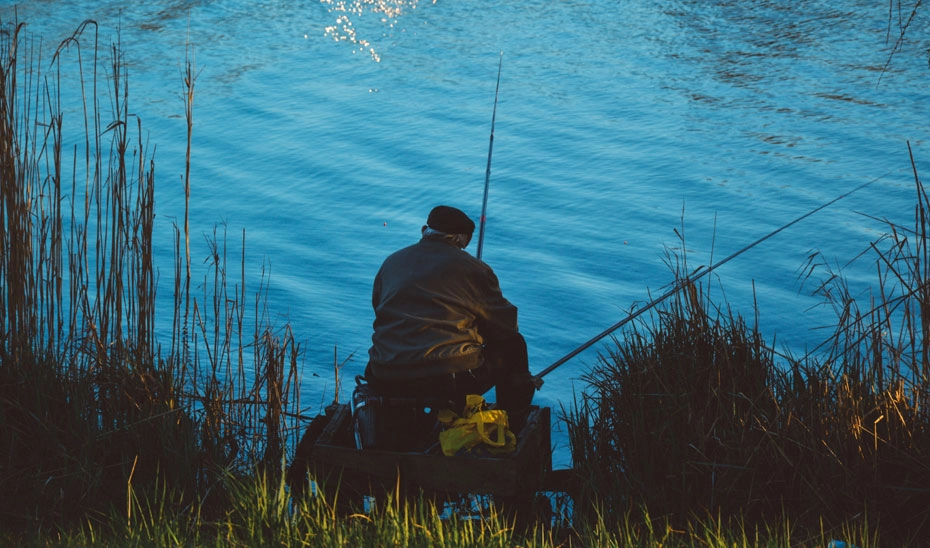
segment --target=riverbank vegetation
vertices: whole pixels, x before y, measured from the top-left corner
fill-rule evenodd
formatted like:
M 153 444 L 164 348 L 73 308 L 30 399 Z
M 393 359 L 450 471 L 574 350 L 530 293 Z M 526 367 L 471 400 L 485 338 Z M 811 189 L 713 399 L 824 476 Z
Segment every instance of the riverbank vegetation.
M 186 216 L 165 244 L 174 246 L 177 262 L 168 269 L 174 280 L 169 312 L 156 315 L 155 214 L 155 166 L 141 124 L 128 105 L 128 75 L 117 44 L 110 49 L 107 62 L 97 49 L 95 23 L 85 22 L 55 53 L 49 70 L 43 74 L 36 43 L 24 38 L 23 25 L 4 27 L 0 39 L 0 243 L 0 419 L 3 425 L 0 444 L 0 486 L 11 495 L 0 500 L 1 529 L 45 528 L 78 520 L 94 523 L 130 495 L 144 497 L 170 489 L 182 506 L 196 503 L 204 516 L 222 515 L 228 503 L 227 475 L 253 469 L 256 464 L 278 468 L 297 423 L 286 411 L 299 409 L 298 347 L 288 329 L 276 331 L 262 320 L 262 283 L 257 293 L 254 318 L 250 323 L 244 278 L 235 282 L 227 268 L 225 233 L 214 231 L 209 240 L 208 273 L 197 284 L 205 288 L 202 297 L 191 294 L 190 226 Z M 188 128 L 192 126 L 195 68 L 188 64 L 186 74 Z M 63 83 L 81 88 L 67 96 L 84 98 L 79 105 L 65 104 L 59 90 Z M 66 110 L 73 127 L 64 125 Z
M 701 286 L 689 285 L 647 325 L 641 324 L 617 340 L 585 378 L 590 387 L 568 416 L 573 458 L 581 479 L 580 501 L 597 501 L 596 505 L 576 505 L 575 513 L 612 522 L 660 517 L 674 530 L 684 530 L 696 519 L 722 519 L 732 527 L 764 530 L 773 523 L 783 523 L 795 542 L 817 544 L 826 528 L 834 538 L 848 538 L 851 526 L 856 546 L 909 546 L 922 545 L 930 535 L 930 418 L 924 406 L 930 393 L 930 373 L 925 334 L 930 324 L 927 259 L 930 201 L 915 173 L 917 200 L 914 229 L 889 224 L 887 237 L 870 245 L 876 259 L 878 280 L 864 310 L 841 276 L 832 273 L 817 279 L 816 291 L 838 314 L 834 331 L 816 351 L 801 358 L 780 355 L 763 341 L 756 327 L 725 307 L 715 307 Z M 827 266 L 818 255 L 813 255 L 806 277 Z
M 289 328 L 272 326 L 264 309 L 265 279 L 247 295 L 243 254 L 228 262 L 225 231 L 214 229 L 208 238 L 207 275 L 192 281 L 191 227 L 186 215 L 168 231 L 155 230 L 155 159 L 128 102 L 128 75 L 117 44 L 100 54 L 93 22 L 86 22 L 43 63 L 21 26 L 4 27 L 0 36 L 0 482 L 0 543 L 37 546 L 288 545 L 337 546 L 826 546 L 833 539 L 864 547 L 916 545 L 930 535 L 930 417 L 925 409 L 930 365 L 925 337 L 930 318 L 927 198 L 915 169 L 916 202 L 914 227 L 888 225 L 887 236 L 869 245 L 878 278 L 865 305 L 814 255 L 804 279 L 837 311 L 837 327 L 817 352 L 801 357 L 778 355 L 739 314 L 710 300 L 706 286 L 689 284 L 669 303 L 617 336 L 586 376 L 586 388 L 563 410 L 576 471 L 572 505 L 557 493 L 555 518 L 519 531 L 488 502 L 474 515 L 462 516 L 419 501 L 391 501 L 345 514 L 326 496 L 291 497 L 282 474 L 305 422 L 299 398 L 301 350 Z M 167 232 L 176 260 L 170 266 L 171 296 L 157 295 L 156 237 Z M 197 68 L 187 61 L 183 75 L 189 151 Z M 80 106 L 63 104 L 61 85 L 79 86 Z M 668 256 L 680 280 L 688 276 L 686 257 Z M 65 124 L 65 111 L 83 113 L 75 128 Z M 183 180 L 188 198 L 190 157 Z

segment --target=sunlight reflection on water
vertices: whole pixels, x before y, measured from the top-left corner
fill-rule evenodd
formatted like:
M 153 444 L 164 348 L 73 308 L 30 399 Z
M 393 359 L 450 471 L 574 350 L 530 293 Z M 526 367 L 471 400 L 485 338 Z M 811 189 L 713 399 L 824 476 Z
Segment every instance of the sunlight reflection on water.
M 360 26 L 359 22 L 368 13 L 373 14 L 367 17 L 376 17 L 381 25 L 387 29 L 392 29 L 397 25 L 399 18 L 408 11 L 416 9 L 419 2 L 415 0 L 321 0 L 321 3 L 328 5 L 330 12 L 337 15 L 335 23 L 325 27 L 325 33 L 337 41 L 347 41 L 358 46 L 358 52 L 367 51 L 374 62 L 380 62 L 381 58 L 372 43 L 371 38 L 365 38 L 367 32 L 358 30 Z M 431 0 L 434 5 L 437 0 Z

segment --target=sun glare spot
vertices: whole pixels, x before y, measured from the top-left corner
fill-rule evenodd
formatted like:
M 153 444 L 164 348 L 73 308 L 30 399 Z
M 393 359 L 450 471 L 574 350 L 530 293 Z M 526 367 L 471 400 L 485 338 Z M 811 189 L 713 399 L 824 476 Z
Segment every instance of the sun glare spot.
M 360 52 L 368 48 L 372 59 L 380 63 L 380 55 L 369 41 L 360 37 L 357 28 L 365 22 L 364 16 L 366 12 L 377 16 L 376 20 L 381 26 L 393 29 L 398 26 L 398 19 L 408 12 L 417 8 L 418 0 L 320 0 L 322 4 L 328 5 L 330 13 L 339 14 L 336 18 L 335 24 L 325 27 L 326 34 L 331 36 L 337 41 L 348 41 L 360 46 Z M 376 29 L 368 29 L 362 33 L 378 34 L 385 38 L 387 34 Z M 350 20 L 350 14 L 354 20 Z M 436 0 L 430 3 L 435 4 Z

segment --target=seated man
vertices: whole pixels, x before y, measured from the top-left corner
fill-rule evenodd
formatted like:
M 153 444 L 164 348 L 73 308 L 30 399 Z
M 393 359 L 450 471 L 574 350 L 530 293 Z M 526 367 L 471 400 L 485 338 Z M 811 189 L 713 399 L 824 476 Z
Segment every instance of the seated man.
M 374 392 L 382 396 L 402 398 L 427 398 L 453 402 L 455 412 L 461 412 L 466 394 L 483 394 L 496 386 L 496 407 L 508 410 L 514 430 L 524 420 L 535 391 L 534 379 L 529 372 L 526 343 L 517 326 L 517 308 L 503 296 L 496 276 L 489 266 L 464 251 L 471 239 L 476 224 L 460 209 L 440 205 L 431 210 L 419 242 L 393 253 L 383 263 L 374 281 L 372 300 L 375 313 L 374 329 L 365 376 Z

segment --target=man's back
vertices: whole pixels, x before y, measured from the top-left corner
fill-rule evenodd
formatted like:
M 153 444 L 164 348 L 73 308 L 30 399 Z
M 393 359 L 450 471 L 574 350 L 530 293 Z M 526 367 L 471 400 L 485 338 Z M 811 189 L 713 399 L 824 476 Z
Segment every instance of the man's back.
M 479 366 L 479 353 L 486 337 L 500 338 L 517 332 L 517 310 L 501 293 L 496 276 L 487 265 L 440 238 L 425 236 L 420 242 L 396 252 L 386 259 L 375 279 L 372 298 L 376 316 L 370 357 L 377 364 L 394 364 L 391 368 L 375 366 L 375 373 L 386 378 L 416 377 L 463 371 Z
M 462 405 L 467 394 L 483 394 L 495 386 L 498 407 L 524 416 L 532 400 L 535 383 L 529 372 L 526 344 L 517 327 L 517 308 L 503 296 L 496 276 L 490 267 L 464 251 L 471 239 L 475 225 L 463 211 L 447 206 L 436 206 L 429 214 L 420 242 L 392 254 L 384 262 L 375 279 L 372 295 L 375 318 L 365 377 L 375 393 L 396 398 L 437 399 Z

